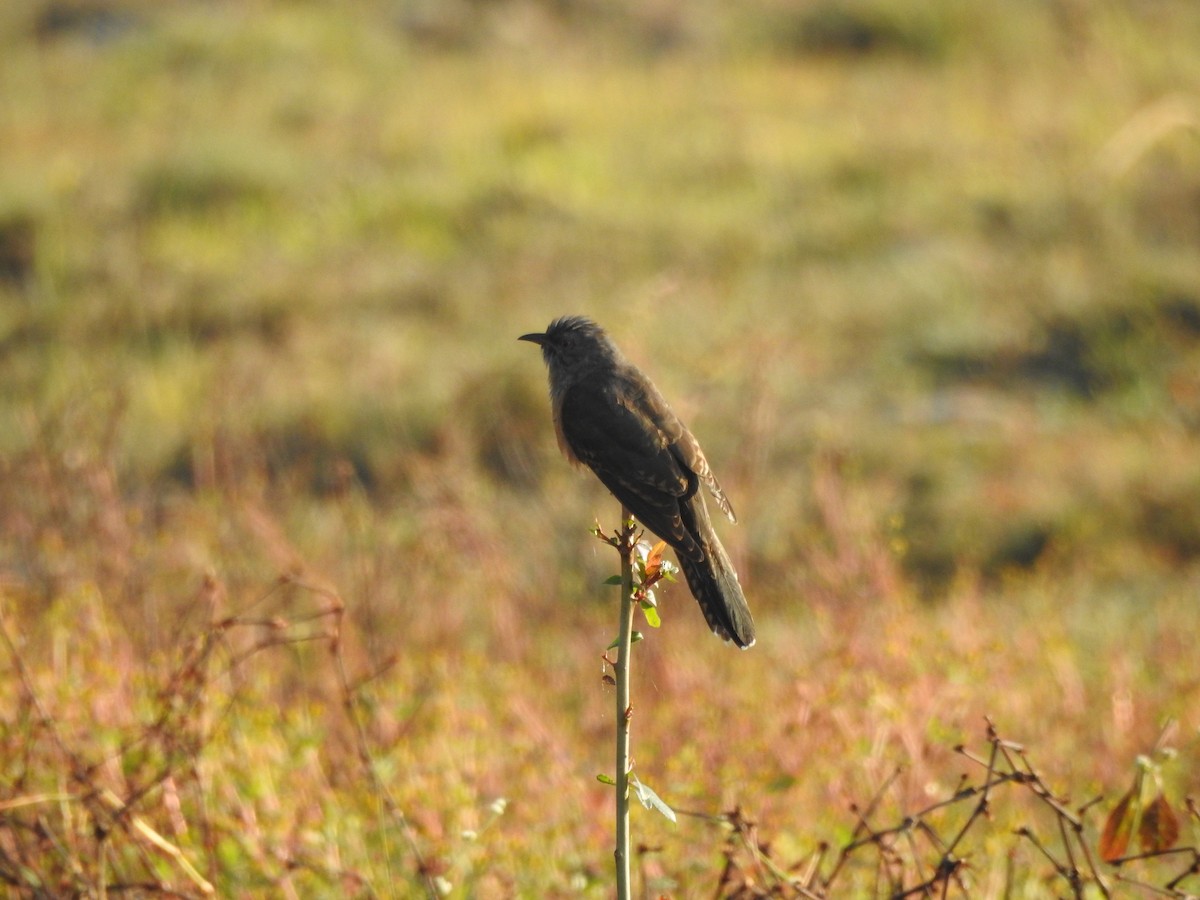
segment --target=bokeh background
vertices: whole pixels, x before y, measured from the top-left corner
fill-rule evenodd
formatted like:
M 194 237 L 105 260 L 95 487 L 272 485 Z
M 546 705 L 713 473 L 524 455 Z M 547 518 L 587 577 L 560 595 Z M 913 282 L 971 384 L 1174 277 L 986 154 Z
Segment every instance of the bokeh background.
M 1173 800 L 1196 790 L 1200 686 L 1195 647 L 1200 551 L 1200 6 L 1184 0 L 746 0 L 357 0 L 350 2 L 19 0 L 0 6 L 0 605 L 3 609 L 0 880 L 22 896 L 139 884 L 142 891 L 275 896 L 608 896 L 609 861 L 610 704 L 600 655 L 615 629 L 614 556 L 587 529 L 616 524 L 616 503 L 557 455 L 539 354 L 514 339 L 567 312 L 595 317 L 662 389 L 702 442 L 741 519 L 720 527 L 760 626 L 759 646 L 740 654 L 712 638 L 682 583 L 663 595 L 664 627 L 638 646 L 634 728 L 636 772 L 679 809 L 714 814 L 740 805 L 785 863 L 847 838 L 856 821 L 847 806 L 877 795 L 899 814 L 952 793 L 964 765 L 954 746 L 983 740 L 985 715 L 1029 750 L 1050 782 L 1076 801 L 1118 797 L 1164 730 L 1178 754 L 1161 772 Z M 709 821 L 634 815 L 642 883 L 651 895 L 713 896 L 726 834 Z M 972 896 L 1039 896 L 1046 860 L 1010 834 L 1031 812 L 1014 800 L 972 850 Z M 153 847 L 134 823 L 153 829 L 178 855 Z

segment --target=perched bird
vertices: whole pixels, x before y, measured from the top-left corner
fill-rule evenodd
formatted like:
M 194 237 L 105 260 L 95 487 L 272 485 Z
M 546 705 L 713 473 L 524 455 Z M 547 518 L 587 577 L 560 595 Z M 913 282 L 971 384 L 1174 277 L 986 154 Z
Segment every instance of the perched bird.
M 544 333 L 524 334 L 518 339 L 539 344 L 548 369 L 553 419 L 560 449 L 572 463 L 585 463 L 635 518 L 674 549 L 688 584 L 714 634 L 747 649 L 755 643 L 754 624 L 735 571 L 712 526 L 700 486 L 704 485 L 728 518 L 736 523 L 734 512 L 695 438 L 670 408 L 651 381 L 626 358 L 598 324 L 578 315 L 555 319 Z

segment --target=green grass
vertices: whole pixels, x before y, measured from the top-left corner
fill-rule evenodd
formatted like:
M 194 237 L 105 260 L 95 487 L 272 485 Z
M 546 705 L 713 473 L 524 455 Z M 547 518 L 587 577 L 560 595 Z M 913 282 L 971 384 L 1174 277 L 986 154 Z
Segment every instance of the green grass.
M 956 743 L 984 751 L 986 715 L 1075 806 L 1104 794 L 1085 822 L 1089 841 L 1170 718 L 1178 759 L 1163 769 L 1173 803 L 1198 790 L 1194 608 L 1200 568 L 1200 12 L 1188 4 L 777 3 L 184 3 L 35 1 L 0 11 L 0 606 L 13 646 L 0 654 L 0 881 L 64 894 L 133 883 L 195 892 L 197 883 L 132 825 L 132 815 L 182 850 L 220 895 L 406 896 L 438 877 L 459 897 L 609 895 L 609 794 L 593 777 L 609 765 L 609 694 L 598 677 L 614 619 L 610 560 L 586 532 L 595 519 L 613 527 L 617 504 L 556 454 L 540 359 L 514 338 L 570 311 L 593 315 L 654 378 L 702 441 L 743 523 L 723 531 L 760 624 L 759 647 L 736 654 L 707 635 L 684 586 L 666 594 L 664 629 L 639 646 L 634 727 L 636 771 L 678 809 L 715 814 L 740 806 L 783 865 L 848 839 L 860 808 L 902 767 L 882 798 L 877 828 L 953 792 L 964 767 Z M 1048 864 L 1013 828 L 1054 829 L 1025 795 L 1010 791 L 972 831 L 970 896 L 1002 896 L 1010 852 L 1014 896 L 1048 896 Z M 649 890 L 685 898 L 716 892 L 728 830 L 692 817 L 675 827 L 635 810 L 635 839 L 660 849 L 639 861 Z M 869 894 L 874 860 L 864 852 L 839 885 Z M 115 817 L 98 790 L 130 804 Z

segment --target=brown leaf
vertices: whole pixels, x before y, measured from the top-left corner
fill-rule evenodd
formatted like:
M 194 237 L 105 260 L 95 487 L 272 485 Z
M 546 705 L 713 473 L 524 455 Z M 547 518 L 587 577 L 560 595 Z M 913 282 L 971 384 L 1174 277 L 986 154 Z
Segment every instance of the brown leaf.
M 1172 848 L 1179 838 L 1180 828 L 1178 818 L 1164 794 L 1160 792 L 1144 810 L 1138 832 L 1139 842 L 1145 852 L 1159 852 Z
M 659 541 L 650 551 L 646 558 L 645 567 L 645 571 L 646 579 L 649 580 L 658 574 L 661 567 L 663 554 L 666 548 L 666 541 Z
M 1099 852 L 1102 859 L 1109 863 L 1124 857 L 1131 838 L 1136 817 L 1137 790 L 1136 786 L 1125 794 L 1110 813 L 1105 823 L 1099 842 Z

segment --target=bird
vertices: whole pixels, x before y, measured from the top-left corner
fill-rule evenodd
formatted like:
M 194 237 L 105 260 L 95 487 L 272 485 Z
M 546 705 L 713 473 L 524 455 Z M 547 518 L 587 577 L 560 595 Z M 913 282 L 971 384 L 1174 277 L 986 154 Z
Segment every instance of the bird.
M 755 625 L 735 570 L 711 523 L 701 484 L 732 523 L 737 517 L 699 444 L 648 377 L 628 360 L 600 326 L 584 316 L 570 315 L 554 319 L 544 332 L 524 334 L 517 339 L 539 345 L 548 371 L 553 423 L 560 449 L 571 463 L 586 465 L 636 520 L 674 549 L 688 585 L 713 633 L 746 650 L 756 642 Z

